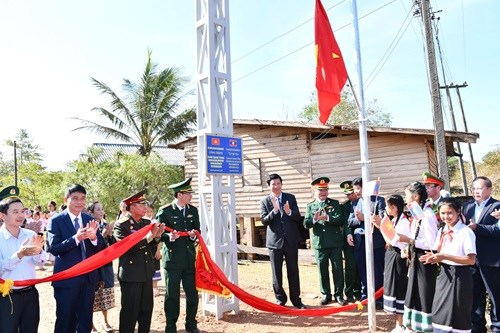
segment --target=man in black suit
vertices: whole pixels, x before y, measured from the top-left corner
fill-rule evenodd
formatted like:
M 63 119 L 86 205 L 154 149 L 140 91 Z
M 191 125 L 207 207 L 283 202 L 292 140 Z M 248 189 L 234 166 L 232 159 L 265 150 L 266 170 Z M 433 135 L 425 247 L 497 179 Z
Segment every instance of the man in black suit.
M 472 333 L 482 333 L 487 332 L 485 315 L 486 305 L 486 292 L 488 292 L 492 306 L 490 314 L 492 332 L 500 332 L 500 288 L 500 223 L 498 219 L 498 213 L 500 209 L 500 201 L 491 197 L 492 189 L 492 181 L 486 177 L 481 176 L 474 179 L 472 186 L 473 201 L 464 204 L 463 212 L 469 227 L 473 230 L 476 236 L 476 244 L 477 256 L 476 265 L 473 266 L 473 291 Z
M 64 199 L 67 209 L 51 218 L 48 223 L 47 230 L 47 251 L 55 256 L 54 267 L 54 274 L 68 269 L 100 251 L 104 246 L 104 239 L 98 231 L 98 225 L 91 216 L 83 213 L 86 206 L 86 190 L 82 185 L 76 184 L 68 187 L 64 195 Z M 54 297 L 56 301 L 56 312 L 55 333 L 65 333 L 69 332 L 88 333 L 92 330 L 93 307 L 95 287 L 98 281 L 98 270 L 94 271 L 76 277 L 53 282 L 54 292 Z
M 135 332 L 135 326 L 138 322 L 138 333 L 145 333 L 150 331 L 151 320 L 153 309 L 153 293 L 152 278 L 155 271 L 153 257 L 154 253 L 153 246 L 157 244 L 165 226 L 163 225 L 156 223 L 148 235 L 131 248 L 119 258 L 118 279 L 120 283 L 121 293 L 121 307 L 119 319 L 119 329 L 120 333 L 131 333 Z M 144 195 L 146 191 L 143 190 L 123 200 L 126 207 L 127 213 L 116 222 L 114 228 L 114 236 L 119 241 L 150 224 L 151 220 L 142 218 L 145 214 L 148 203 Z
M 295 307 L 301 309 L 307 308 L 302 302 L 300 296 L 300 287 L 298 261 L 298 248 L 301 238 L 299 227 L 302 227 L 300 214 L 295 196 L 291 194 L 282 192 L 282 178 L 277 174 L 270 174 L 266 181 L 271 191 L 269 195 L 265 197 L 261 200 L 261 220 L 263 225 L 267 226 L 266 237 L 266 245 L 269 251 L 270 260 L 272 268 L 273 282 L 273 290 L 278 303 L 284 306 L 287 301 L 287 295 L 282 286 L 283 272 L 283 258 L 285 259 L 287 270 L 287 276 L 289 284 L 290 299 Z

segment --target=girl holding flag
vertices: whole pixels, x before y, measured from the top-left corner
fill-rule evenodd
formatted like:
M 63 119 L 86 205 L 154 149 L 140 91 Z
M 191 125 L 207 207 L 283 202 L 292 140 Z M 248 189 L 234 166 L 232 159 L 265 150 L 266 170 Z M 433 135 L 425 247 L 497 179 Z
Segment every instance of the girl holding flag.
M 402 252 L 408 245 L 410 241 L 410 223 L 404 212 L 404 200 L 402 196 L 395 194 L 386 198 L 386 215 L 383 219 L 377 215 L 372 215 L 372 222 L 381 232 L 388 245 L 385 255 L 384 276 L 384 293 L 383 297 L 384 311 L 395 314 L 396 318 L 396 326 L 390 333 L 404 332 L 403 320 L 404 306 L 408 277 L 407 259 L 402 256 Z
M 416 331 L 421 332 L 433 332 L 432 323 L 432 304 L 435 291 L 435 278 L 437 274 L 437 265 L 426 265 L 418 260 L 427 251 L 435 251 L 434 245 L 438 229 L 438 222 L 432 208 L 426 203 L 427 197 L 427 192 L 424 184 L 420 182 L 414 182 L 409 184 L 405 190 L 405 200 L 409 207 L 412 214 L 410 251 L 409 258 L 409 264 L 408 283 L 405 301 L 403 320 L 403 324 L 408 332 Z
M 471 321 L 473 291 L 471 287 L 473 283 L 472 272 L 469 266 L 475 264 L 476 256 L 475 235 L 473 231 L 465 225 L 462 219 L 460 203 L 454 198 L 445 198 L 439 205 L 440 219 L 446 224 L 440 230 L 440 236 L 436 240 L 437 253 L 427 252 L 418 259 L 425 264 L 435 264 L 440 263 L 440 272 L 437 278 L 435 295 L 432 307 L 432 323 L 434 332 L 470 332 L 472 326 Z

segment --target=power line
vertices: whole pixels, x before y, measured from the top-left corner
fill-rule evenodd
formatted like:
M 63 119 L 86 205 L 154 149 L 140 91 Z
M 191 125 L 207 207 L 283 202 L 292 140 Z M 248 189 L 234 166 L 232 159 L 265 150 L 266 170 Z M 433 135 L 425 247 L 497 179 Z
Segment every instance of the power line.
M 282 37 L 283 37 L 299 28 L 308 23 L 314 19 L 314 17 L 313 17 L 300 24 L 276 37 L 261 45 L 249 52 L 231 61 L 231 65 L 246 57 L 255 52 L 268 45 Z M 341 1 L 327 9 L 327 11 L 329 11 L 335 7 L 346 1 L 347 0 L 341 0 Z
M 274 60 L 271 62 L 266 64 L 255 70 L 236 79 L 232 81 L 234 83 L 239 81 L 245 78 L 258 72 L 263 69 L 268 67 L 273 64 L 280 61 L 285 58 L 296 53 L 301 50 L 313 44 L 315 42 L 310 42 L 306 44 L 279 58 Z M 396 1 L 397 0 L 392 0 L 387 3 L 371 11 L 364 15 L 359 18 L 360 20 L 365 18 L 370 15 L 384 8 L 392 3 Z M 336 32 L 341 30 L 351 25 L 351 23 L 348 23 L 336 30 Z

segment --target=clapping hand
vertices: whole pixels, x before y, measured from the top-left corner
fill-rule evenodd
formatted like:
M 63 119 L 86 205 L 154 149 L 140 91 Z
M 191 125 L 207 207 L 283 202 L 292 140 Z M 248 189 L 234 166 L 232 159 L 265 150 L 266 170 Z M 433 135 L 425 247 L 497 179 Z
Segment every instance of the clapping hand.
M 87 224 L 86 237 L 84 238 L 87 238 L 91 240 L 91 241 L 95 241 L 97 238 L 98 227 L 98 223 L 94 220 L 92 220 Z
M 276 212 L 280 210 L 279 201 L 278 202 L 278 197 L 273 197 L 273 201 L 272 199 L 271 201 L 273 205 L 273 210 Z
M 490 215 L 499 220 L 500 220 L 500 209 L 495 209 Z
M 36 235 L 31 238 L 27 238 L 22 244 L 20 248 L 17 253 L 18 257 L 20 259 L 25 256 L 32 256 L 40 254 L 42 250 L 44 244 L 44 240 L 42 236 L 40 235 Z
M 283 209 L 285 213 L 285 214 L 290 215 L 291 211 L 290 206 L 288 201 L 287 200 L 283 206 Z

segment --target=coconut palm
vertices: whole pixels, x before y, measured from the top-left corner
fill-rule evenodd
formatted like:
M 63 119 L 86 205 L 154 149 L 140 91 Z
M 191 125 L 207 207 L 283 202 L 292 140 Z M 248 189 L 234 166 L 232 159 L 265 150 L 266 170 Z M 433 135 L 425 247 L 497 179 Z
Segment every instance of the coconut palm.
M 150 50 L 148 52 L 148 57 L 145 69 L 139 84 L 127 79 L 123 80 L 122 88 L 125 94 L 123 98 L 118 96 L 109 86 L 95 78 L 91 78 L 93 85 L 102 93 L 111 97 L 110 108 L 96 107 L 91 109 L 107 120 L 105 125 L 92 121 L 79 118 L 72 118 L 82 122 L 83 126 L 73 129 L 75 131 L 84 129 L 102 136 L 138 145 L 140 155 L 149 156 L 155 145 L 168 143 L 185 136 L 192 131 L 192 126 L 196 121 L 196 113 L 194 108 L 182 110 L 182 100 L 187 96 L 182 92 L 186 79 L 180 76 L 179 68 L 171 67 L 157 73 L 157 64 L 152 63 Z

